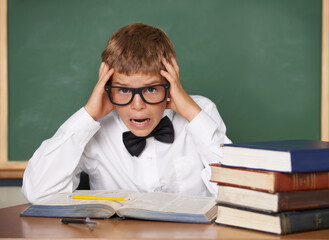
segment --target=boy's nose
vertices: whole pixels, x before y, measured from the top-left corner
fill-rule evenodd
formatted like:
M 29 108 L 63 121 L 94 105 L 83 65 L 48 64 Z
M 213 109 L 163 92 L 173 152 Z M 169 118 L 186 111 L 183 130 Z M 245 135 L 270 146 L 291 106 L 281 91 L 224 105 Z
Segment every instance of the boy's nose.
M 146 104 L 143 100 L 139 94 L 135 94 L 135 95 L 130 105 L 131 105 L 132 108 L 137 110 L 144 109 L 146 105 Z

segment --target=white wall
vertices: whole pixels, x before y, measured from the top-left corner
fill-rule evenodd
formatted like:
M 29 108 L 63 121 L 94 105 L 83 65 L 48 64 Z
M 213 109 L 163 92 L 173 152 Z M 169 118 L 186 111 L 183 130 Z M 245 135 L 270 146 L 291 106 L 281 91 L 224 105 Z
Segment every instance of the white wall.
M 8 207 L 16 205 L 23 204 L 27 203 L 27 201 L 24 197 L 21 192 L 21 187 L 17 186 L 0 186 L 0 208 Z

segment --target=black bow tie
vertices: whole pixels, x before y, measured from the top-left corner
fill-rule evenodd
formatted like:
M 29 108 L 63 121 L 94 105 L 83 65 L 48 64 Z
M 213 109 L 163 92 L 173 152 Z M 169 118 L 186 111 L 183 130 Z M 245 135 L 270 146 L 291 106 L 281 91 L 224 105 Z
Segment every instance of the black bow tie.
M 174 131 L 172 123 L 167 116 L 163 118 L 162 118 L 158 125 L 155 128 L 149 135 L 142 137 L 135 136 L 132 132 L 128 131 L 123 133 L 123 142 L 125 146 L 129 153 L 133 156 L 139 156 L 145 147 L 146 143 L 146 138 L 153 136 L 155 138 L 159 141 L 167 143 L 173 143 L 174 139 Z

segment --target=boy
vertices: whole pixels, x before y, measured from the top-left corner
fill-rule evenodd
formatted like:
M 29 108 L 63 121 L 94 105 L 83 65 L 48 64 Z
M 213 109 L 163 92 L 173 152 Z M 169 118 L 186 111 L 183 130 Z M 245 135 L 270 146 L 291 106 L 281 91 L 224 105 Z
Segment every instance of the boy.
M 226 136 L 226 128 L 214 104 L 206 98 L 199 96 L 189 96 L 180 85 L 180 76 L 173 45 L 164 32 L 158 28 L 138 23 L 123 27 L 113 34 L 102 54 L 102 61 L 99 71 L 99 79 L 86 105 L 66 121 L 59 129 L 53 137 L 43 142 L 30 160 L 23 178 L 23 194 L 32 203 L 58 192 L 72 192 L 78 187 L 80 173 L 84 170 L 89 176 L 91 189 L 106 189 L 110 190 L 127 189 L 142 192 L 159 191 L 195 195 L 216 195 L 216 186 L 209 182 L 210 176 L 209 163 L 220 162 L 221 154 L 220 144 L 231 142 Z

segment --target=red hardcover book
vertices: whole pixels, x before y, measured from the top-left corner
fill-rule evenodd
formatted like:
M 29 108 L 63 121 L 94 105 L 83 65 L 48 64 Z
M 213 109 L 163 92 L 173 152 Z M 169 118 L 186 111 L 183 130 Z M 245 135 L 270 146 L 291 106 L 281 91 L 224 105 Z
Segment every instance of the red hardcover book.
M 269 192 L 273 193 L 278 192 L 301 191 L 310 190 L 329 189 L 329 171 L 320 172 L 298 173 L 287 173 L 268 171 L 250 169 L 230 167 L 225 167 L 219 164 L 210 164 L 211 168 L 211 181 L 221 184 L 234 186 Z

